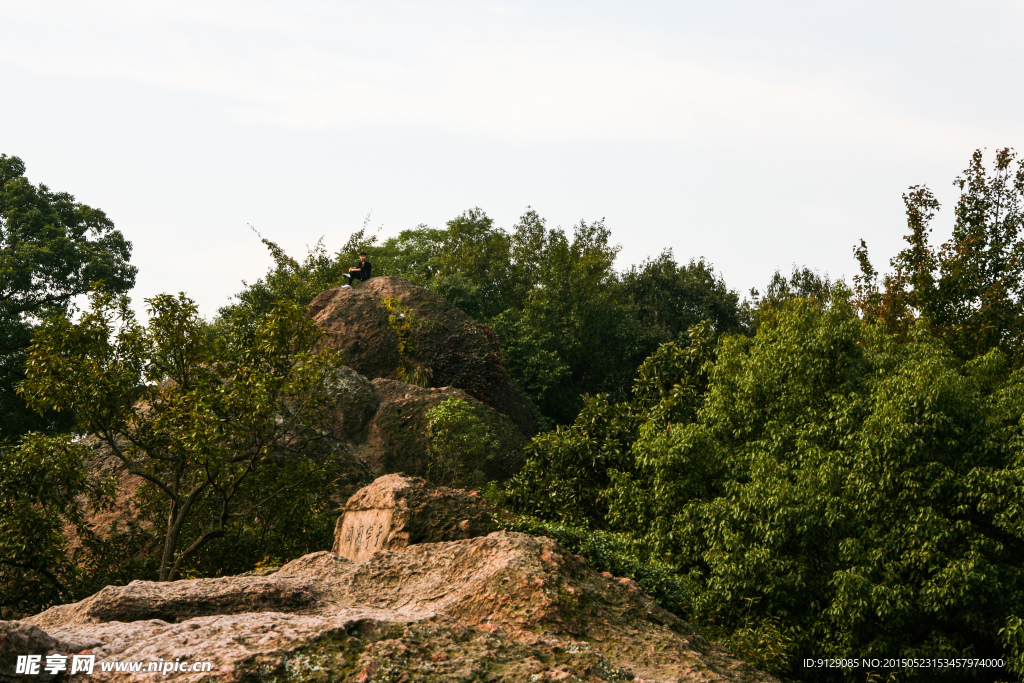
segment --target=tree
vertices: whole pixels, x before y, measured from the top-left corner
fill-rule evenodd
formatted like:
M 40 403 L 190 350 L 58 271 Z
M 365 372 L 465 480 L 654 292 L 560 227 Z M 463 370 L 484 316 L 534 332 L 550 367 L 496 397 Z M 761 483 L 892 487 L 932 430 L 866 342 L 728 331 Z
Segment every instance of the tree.
M 143 501 L 162 511 L 164 526 L 159 563 L 159 580 L 173 580 L 188 561 L 213 540 L 225 537 L 232 528 L 262 514 L 259 510 L 308 486 L 320 487 L 319 496 L 330 493 L 329 475 L 339 454 L 329 437 L 334 395 L 332 380 L 341 360 L 339 354 L 325 347 L 313 350 L 322 335 L 299 304 L 278 301 L 265 314 L 243 307 L 230 311 L 215 330 L 199 318 L 195 304 L 184 296 L 161 295 L 147 300 L 152 318 L 146 328 L 136 322 L 126 299 L 96 293 L 90 309 L 76 323 L 61 314 L 37 331 L 30 352 L 21 393 L 35 408 L 75 412 L 78 430 L 117 458 L 128 472 L 143 481 Z
M 548 228 L 538 213 L 529 207 L 510 231 L 500 228 L 478 207 L 450 220 L 442 230 L 421 225 L 378 244 L 362 230 L 355 233 L 333 259 L 318 245 L 301 265 L 268 241 L 277 265 L 270 273 L 238 295 L 240 305 L 263 307 L 281 297 L 307 305 L 321 290 L 341 284 L 339 277 L 360 245 L 365 245 L 377 275 L 400 276 L 436 292 L 497 334 L 508 375 L 531 401 L 543 419 L 560 424 L 571 423 L 583 404 L 581 394 L 607 393 L 614 402 L 627 398 L 638 366 L 664 341 L 684 341 L 687 328 L 705 319 L 713 335 L 747 330 L 749 313 L 708 262 L 698 259 L 680 265 L 669 250 L 620 276 L 613 267 L 620 247 L 610 243 L 611 233 L 602 221 L 580 222 L 570 231 Z
M 704 259 L 692 259 L 686 264 L 678 264 L 671 249 L 667 249 L 656 258 L 647 260 L 639 266 L 634 266 L 622 276 L 622 285 L 631 310 L 635 342 L 633 364 L 638 367 L 660 344 L 681 339 L 688 329 L 702 321 L 707 321 L 707 330 L 714 335 L 744 333 L 749 325 L 748 314 L 740 304 L 738 292 L 729 289 L 724 281 Z
M 1016 654 L 998 636 L 1024 608 L 1024 471 L 1021 458 L 1024 373 L 1010 370 L 1006 355 L 996 348 L 971 361 L 962 361 L 923 323 L 914 324 L 903 337 L 859 320 L 841 290 L 826 303 L 795 298 L 759 327 L 756 338 L 726 337 L 710 370 L 706 395 L 690 423 L 643 426 L 633 447 L 636 475 L 615 481 L 608 521 L 616 528 L 641 529 L 642 543 L 693 581 L 695 620 L 732 629 L 772 631 L 791 642 L 788 675 L 813 680 L 862 680 L 867 671 L 806 670 L 796 664 L 801 657 L 997 657 Z M 946 669 L 942 680 L 990 680 L 998 671 Z M 899 675 L 930 680 L 934 672 L 902 669 Z
M 220 310 L 221 316 L 230 316 L 235 309 L 244 308 L 253 313 L 267 313 L 282 300 L 307 305 L 321 292 L 340 285 L 344 280 L 343 274 L 349 272 L 343 261 L 328 254 L 321 238 L 308 252 L 306 257 L 301 263 L 289 255 L 276 243 L 261 237 L 261 242 L 266 246 L 274 261 L 274 267 L 264 276 L 251 285 L 243 281 L 244 289 L 235 296 L 236 302 Z
M 1024 515 L 1024 374 L 997 348 L 969 361 L 961 360 L 923 320 L 895 333 L 860 318 L 841 287 L 827 299 L 790 297 L 762 320 L 754 337 L 724 335 L 716 347 L 695 327 L 690 345 L 665 344 L 641 367 L 631 400 L 615 404 L 604 397 L 590 398 L 573 424 L 533 439 L 524 468 L 506 487 L 504 503 L 544 520 L 625 535 L 637 557 L 674 567 L 690 594 L 685 615 L 774 673 L 807 681 L 862 680 L 865 674 L 887 676 L 887 671 L 806 670 L 798 664 L 802 657 L 1006 657 L 1017 671 L 1024 666 Z M 946 670 L 943 680 L 995 680 L 999 670 Z M 898 675 L 927 679 L 932 672 L 903 670 Z
M 775 316 L 784 309 L 787 302 L 797 298 L 811 299 L 823 303 L 830 301 L 835 286 L 827 277 L 807 267 L 798 267 L 794 265 L 788 278 L 779 271 L 775 272 L 763 295 L 756 289 L 750 290 L 753 298 L 749 333 L 753 334 L 760 323 L 768 317 Z
M 906 331 L 917 317 L 925 319 L 962 359 L 977 357 L 996 347 L 1020 364 L 1024 347 L 1024 240 L 1021 233 L 1024 222 L 1024 169 L 1011 149 L 997 150 L 991 172 L 987 171 L 981 150 L 975 152 L 967 169 L 953 183 L 960 189 L 951 241 L 936 247 L 930 244 L 931 223 L 941 206 L 926 186 L 912 186 L 904 196 L 909 231 L 905 238 L 909 245 L 891 261 L 894 271 L 878 282 L 878 273 L 871 264 L 864 241 L 855 251 L 862 270 L 856 280 L 855 295 L 862 314 L 894 331 Z
M 509 269 L 509 239 L 505 231 L 494 227 L 493 222 L 480 208 L 473 208 L 448 222 L 441 254 L 439 275 L 443 278 L 460 274 L 470 283 L 478 288 L 480 316 L 484 319 L 492 318 L 508 308 L 509 288 L 512 284 Z
M 66 523 L 77 531 L 81 539 L 89 535 L 84 516 L 87 501 L 106 498 L 102 485 L 90 481 L 83 463 L 84 443 L 39 434 L 17 446 L 13 444 L 0 444 L 0 619 L 15 619 L 55 604 L 74 600 L 82 569 L 69 557 L 62 529 Z
M 561 228 L 547 229 L 534 212 L 528 211 L 520 221 L 511 237 L 513 262 L 522 302 L 506 309 L 492 321 L 506 357 L 509 373 L 545 415 L 559 423 L 571 422 L 582 405 L 581 394 L 616 392 L 629 382 L 635 369 L 626 353 L 633 330 L 613 266 L 619 247 L 609 243 L 611 233 L 601 221 L 590 223 L 582 221 L 574 227 L 571 239 Z
M 527 461 L 522 469 L 506 486 L 503 500 L 510 508 L 546 521 L 565 522 L 588 528 L 609 528 L 609 505 L 614 495 L 622 499 L 622 487 L 630 488 L 638 471 L 634 448 L 641 435 L 652 430 L 667 429 L 693 421 L 706 389 L 706 373 L 713 354 L 713 334 L 706 323 L 699 323 L 689 329 L 685 346 L 675 342 L 664 343 L 639 367 L 630 400 L 614 403 L 606 393 L 585 397 L 583 407 L 572 424 L 536 436 L 526 448 Z M 632 519 L 618 525 L 621 531 L 634 531 L 646 524 L 647 514 L 642 521 Z
M 34 328 L 41 319 L 56 313 L 67 313 L 74 305 L 74 299 L 98 286 L 115 293 L 125 292 L 133 286 L 136 269 L 128 263 L 131 246 L 102 211 L 76 202 L 71 194 L 51 191 L 44 185 L 33 186 L 25 176 L 25 165 L 19 158 L 0 154 L 0 439 L 14 439 L 31 430 L 52 430 L 58 426 L 58 416 L 48 413 L 42 415 L 28 409 L 14 391 L 24 376 L 25 354 Z
M 389 238 L 380 245 L 368 249 L 374 266 L 374 272 L 383 275 L 404 277 L 414 284 L 422 286 L 431 286 L 439 274 L 441 267 L 441 255 L 444 250 L 446 231 L 442 229 L 431 228 L 425 225 L 419 225 L 416 229 L 403 230 L 397 236 Z

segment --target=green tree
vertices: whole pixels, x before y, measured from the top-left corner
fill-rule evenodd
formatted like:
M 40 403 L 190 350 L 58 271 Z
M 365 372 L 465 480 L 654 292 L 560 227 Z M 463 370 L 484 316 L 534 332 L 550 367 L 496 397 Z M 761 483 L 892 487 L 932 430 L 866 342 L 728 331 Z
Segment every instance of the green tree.
M 864 242 L 854 251 L 862 267 L 855 286 L 856 299 L 863 314 L 894 331 L 906 331 L 915 319 L 923 317 L 962 359 L 973 358 L 997 347 L 1007 354 L 1015 365 L 1020 363 L 1024 332 L 1024 317 L 1021 312 L 1024 293 L 1024 242 L 1021 231 L 1024 220 L 1024 169 L 1011 149 L 997 150 L 991 171 L 986 168 L 981 150 L 975 152 L 967 169 L 953 182 L 960 190 L 951 240 L 936 248 L 930 243 L 931 223 L 940 207 L 932 192 L 926 186 L 912 186 L 904 196 L 908 224 L 907 247 L 892 259 L 893 272 L 881 278 L 871 263 Z
M 95 441 L 143 483 L 143 500 L 153 512 L 159 509 L 164 525 L 159 562 L 159 580 L 172 580 L 210 541 L 227 536 L 235 527 L 266 513 L 266 506 L 313 485 L 322 498 L 331 482 L 316 474 L 337 471 L 331 465 L 338 452 L 330 446 L 328 422 L 333 416 L 333 375 L 342 359 L 328 348 L 312 351 L 321 334 L 300 305 L 288 302 L 275 303 L 265 315 L 244 307 L 229 312 L 215 332 L 199 318 L 195 304 L 184 296 L 161 295 L 148 300 L 151 317 L 148 327 L 137 324 L 126 299 L 97 293 L 90 308 L 77 323 L 58 315 L 36 332 L 21 393 L 35 408 L 74 411 L 78 431 Z
M 0 619 L 15 619 L 51 605 L 74 600 L 83 569 L 70 558 L 63 530 L 65 523 L 74 528 L 82 539 L 90 534 L 84 518 L 88 502 L 106 498 L 104 487 L 90 481 L 83 463 L 86 444 L 61 438 L 37 435 L 21 444 L 0 444 Z
M 692 326 L 706 320 L 706 330 L 714 335 L 744 333 L 749 326 L 749 312 L 741 305 L 738 292 L 729 289 L 724 281 L 704 259 L 692 259 L 686 264 L 678 264 L 671 250 L 667 249 L 656 258 L 647 260 L 639 266 L 634 266 L 622 276 L 622 286 L 630 311 L 634 347 L 631 351 L 633 367 L 637 367 L 663 343 L 680 340 Z
M 301 264 L 267 241 L 277 263 L 270 273 L 238 295 L 239 304 L 261 309 L 281 298 L 305 304 L 326 288 L 337 286 L 359 247 L 365 246 L 377 275 L 400 276 L 433 290 L 497 334 L 507 372 L 546 421 L 570 424 L 582 406 L 581 394 L 607 393 L 614 402 L 627 398 L 637 367 L 663 342 L 684 339 L 687 328 L 704 319 L 713 335 L 747 330 L 749 313 L 704 259 L 678 264 L 669 250 L 620 276 L 613 267 L 620 247 L 610 243 L 610 232 L 602 221 L 578 223 L 569 234 L 560 228 L 550 229 L 535 210 L 528 208 L 510 231 L 502 230 L 478 207 L 450 220 L 442 230 L 421 225 L 378 244 L 362 230 L 355 233 L 333 259 L 318 245 Z
M 431 286 L 441 269 L 441 255 L 444 250 L 446 231 L 442 229 L 431 228 L 425 225 L 420 225 L 413 229 L 403 230 L 396 236 L 386 239 L 381 245 L 368 248 L 375 274 L 404 277 L 414 284 L 422 286 Z
M 696 587 L 693 610 L 698 621 L 740 630 L 774 624 L 792 645 L 789 674 L 807 680 L 860 680 L 865 671 L 811 671 L 795 665 L 800 657 L 994 657 L 1006 654 L 997 634 L 1024 606 L 1024 540 L 1021 457 L 1024 373 L 1010 371 L 1006 356 L 997 349 L 966 363 L 956 357 L 924 324 L 913 325 L 905 339 L 859 320 L 841 291 L 828 302 L 792 299 L 778 316 L 763 323 L 753 340 L 727 336 L 709 373 L 707 391 L 693 421 L 684 425 L 643 427 L 633 449 L 637 476 L 615 483 L 609 517 L 612 524 L 642 529 L 642 544 L 687 575 Z M 944 670 L 944 680 L 990 680 L 998 671 Z M 926 679 L 934 673 L 907 669 L 899 675 Z
M 675 342 L 664 343 L 638 370 L 631 400 L 616 403 L 606 394 L 585 397 L 584 405 L 572 424 L 538 435 L 526 448 L 527 461 L 521 471 L 506 485 L 503 502 L 512 509 L 546 521 L 563 522 L 586 528 L 609 528 L 609 505 L 613 496 L 622 497 L 624 489 L 633 489 L 637 470 L 634 446 L 643 433 L 659 429 L 669 429 L 693 421 L 706 389 L 706 373 L 713 354 L 712 331 L 703 322 L 690 328 L 685 346 Z M 624 531 L 634 531 L 648 522 L 650 513 L 635 519 L 624 520 L 616 527 Z
M 751 290 L 753 301 L 748 305 L 751 309 L 749 334 L 755 332 L 761 321 L 768 317 L 774 316 L 784 309 L 787 302 L 796 298 L 810 299 L 823 303 L 830 301 L 835 286 L 827 277 L 807 267 L 798 267 L 794 265 L 791 274 L 787 277 L 777 270 L 763 293 L 756 289 Z
M 32 185 L 25 176 L 25 164 L 18 158 L 0 154 L 0 439 L 14 439 L 31 430 L 50 430 L 68 425 L 52 413 L 40 414 L 29 409 L 16 394 L 16 387 L 24 376 L 25 353 L 36 325 L 42 319 L 56 313 L 65 313 L 73 309 L 75 297 L 87 293 L 98 283 L 110 292 L 124 292 L 133 287 L 136 269 L 128 263 L 131 246 L 102 211 L 77 203 L 71 194 L 51 191 L 44 185 Z
M 505 231 L 495 227 L 491 218 L 479 208 L 473 208 L 448 222 L 440 258 L 440 277 L 445 278 L 460 274 L 477 289 L 478 302 L 477 306 L 482 319 L 489 319 L 503 312 L 509 306 L 508 296 L 511 279 L 509 257 L 509 238 Z
M 307 305 L 321 292 L 340 285 L 344 280 L 343 274 L 349 271 L 343 260 L 329 255 L 321 239 L 311 248 L 301 263 L 289 255 L 276 243 L 261 237 L 261 242 L 266 246 L 274 261 L 274 265 L 264 277 L 251 284 L 243 281 L 244 289 L 235 296 L 236 301 L 220 310 L 222 315 L 231 315 L 232 310 L 244 308 L 254 313 L 268 313 L 282 300 Z
M 527 212 L 516 227 L 511 239 L 516 260 L 514 264 L 523 299 L 521 304 L 506 309 L 492 321 L 506 357 L 509 374 L 537 404 L 543 414 L 560 423 L 570 423 L 581 407 L 581 394 L 618 391 L 629 382 L 634 371 L 626 352 L 633 330 L 613 266 L 619 247 L 609 244 L 610 232 L 601 221 L 576 225 L 571 238 L 561 229 L 546 229 L 533 212 Z

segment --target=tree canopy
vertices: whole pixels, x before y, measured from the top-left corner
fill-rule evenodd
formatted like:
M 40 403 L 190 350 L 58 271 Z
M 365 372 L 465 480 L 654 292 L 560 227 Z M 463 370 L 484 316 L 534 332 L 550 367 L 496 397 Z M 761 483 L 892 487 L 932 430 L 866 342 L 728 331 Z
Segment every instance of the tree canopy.
M 1024 292 L 1024 169 L 1011 149 L 997 150 L 991 170 L 987 169 L 981 149 L 973 153 L 969 166 L 953 183 L 960 190 L 951 240 L 938 246 L 931 244 L 931 224 L 941 206 L 926 186 L 912 186 L 904 196 L 909 231 L 905 237 L 909 245 L 891 260 L 892 272 L 881 277 L 870 262 L 865 242 L 855 250 L 862 272 L 855 280 L 856 299 L 864 317 L 882 322 L 891 330 L 904 329 L 914 319 L 923 318 L 960 358 L 972 358 L 996 347 L 1004 351 L 1015 365 L 1020 363 L 1024 333 L 1024 318 L 1021 314 Z
M 934 249 L 928 242 L 929 223 L 938 207 L 927 187 L 912 187 L 906 196 L 909 246 L 893 259 L 893 273 L 882 277 L 873 269 L 863 243 L 856 253 L 863 267 L 852 291 L 801 268 L 788 279 L 778 273 L 752 312 L 753 336 L 725 334 L 715 344 L 710 320 L 691 328 L 689 343 L 666 342 L 642 365 L 628 400 L 592 395 L 572 424 L 535 438 L 527 449 L 529 460 L 504 491 L 503 503 L 546 523 L 624 535 L 641 557 L 670 564 L 690 593 L 679 610 L 761 667 L 798 680 L 933 680 L 940 672 L 924 669 L 805 669 L 799 663 L 804 657 L 1004 658 L 1010 671 L 1024 674 L 1024 377 L 1018 345 L 1022 320 L 1019 217 L 1021 174 L 1009 150 L 1001 150 L 989 173 L 977 152 L 961 179 L 952 241 Z M 1003 680 L 1003 669 L 946 669 L 942 680 Z
M 287 490 L 309 488 L 327 505 L 331 492 L 331 460 L 340 454 L 328 435 L 334 412 L 333 374 L 342 362 L 339 353 L 326 348 L 313 349 L 321 334 L 300 305 L 280 301 L 265 315 L 255 316 L 243 308 L 212 329 L 199 318 L 195 304 L 183 296 L 160 295 L 147 300 L 152 318 L 147 326 L 138 325 L 126 299 L 96 293 L 90 309 L 76 322 L 58 316 L 38 331 L 29 352 L 27 378 L 20 389 L 34 407 L 72 412 L 77 416 L 76 430 L 91 439 L 96 448 L 116 458 L 129 474 L 139 479 L 156 518 L 162 520 L 159 580 L 174 580 L 188 561 L 212 540 L 225 537 L 235 527 L 268 514 L 261 508 Z M 39 437 L 29 437 L 23 447 L 31 447 Z
M 530 208 L 507 230 L 475 207 L 437 228 L 422 225 L 381 241 L 362 228 L 333 255 L 320 243 L 300 262 L 266 239 L 276 265 L 208 324 L 185 295 L 150 298 L 151 322 L 142 326 L 116 292 L 131 285 L 128 246 L 101 213 L 26 182 L 20 160 L 0 156 L 2 233 L 0 307 L 4 378 L 0 399 L 17 408 L 0 419 L 0 519 L 0 618 L 75 597 L 104 581 L 129 580 L 144 570 L 122 560 L 136 544 L 104 545 L 85 521 L 87 510 L 109 504 L 112 484 L 90 468 L 102 454 L 142 482 L 142 516 L 158 522 L 159 548 L 145 569 L 161 579 L 205 575 L 311 549 L 330 532 L 329 498 L 344 455 L 329 435 L 335 376 L 342 358 L 322 348 L 305 306 L 321 290 L 338 285 L 360 249 L 368 251 L 377 275 L 399 275 L 444 295 L 499 339 L 506 370 L 552 427 L 529 442 L 521 472 L 486 495 L 513 512 L 501 522 L 509 529 L 552 535 L 602 569 L 630 576 L 659 601 L 756 665 L 791 681 L 942 680 L 996 681 L 1024 671 L 1024 170 L 1011 150 L 1003 149 L 988 164 L 979 150 L 959 178 L 951 240 L 933 245 L 932 230 L 940 206 L 927 186 L 906 191 L 907 243 L 884 273 L 876 269 L 863 242 L 853 250 L 861 271 L 849 287 L 805 266 L 775 277 L 744 302 L 703 259 L 678 260 L 671 249 L 626 270 L 615 269 L 619 250 L 601 219 L 553 229 Z M 431 409 L 427 437 L 430 478 L 443 483 L 480 486 L 484 478 L 466 463 L 486 462 L 495 438 L 476 404 L 454 398 Z M 1007 668 L 809 668 L 800 665 L 805 657 L 866 658 L 1004 658 Z M 91 307 L 76 319 L 70 315 L 74 297 L 95 287 Z M 96 558 L 82 565 L 68 553 L 71 534 Z M 20 380 L 20 396 L 44 416 L 27 417 L 13 391 Z
M 33 429 L 53 429 L 58 416 L 49 413 L 41 415 L 27 408 L 15 392 L 17 384 L 23 379 L 25 355 L 33 330 L 39 321 L 51 315 L 68 312 L 77 297 L 99 287 L 115 293 L 125 292 L 133 286 L 136 268 L 128 263 L 132 247 L 102 211 L 76 202 L 73 196 L 64 192 L 53 192 L 43 184 L 32 185 L 25 176 L 25 164 L 18 158 L 0 154 L 0 439 L 13 439 Z

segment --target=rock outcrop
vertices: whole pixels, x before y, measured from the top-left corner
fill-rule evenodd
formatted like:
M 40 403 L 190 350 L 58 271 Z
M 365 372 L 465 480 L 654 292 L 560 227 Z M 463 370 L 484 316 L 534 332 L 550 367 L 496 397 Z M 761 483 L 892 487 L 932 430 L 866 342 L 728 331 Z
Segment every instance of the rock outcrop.
M 462 399 L 477 409 L 497 444 L 493 451 L 477 461 L 467 460 L 463 463 L 468 472 L 478 471 L 484 480 L 504 480 L 518 472 L 523 462 L 523 449 L 528 439 L 506 416 L 481 403 L 463 391 L 454 387 L 424 388 L 398 381 L 378 378 L 372 381 L 374 394 L 379 403 L 379 407 L 367 424 L 365 440 L 354 446 L 354 453 L 377 475 L 400 472 L 415 476 L 424 476 L 428 469 L 428 411 L 447 399 Z
M 309 306 L 313 319 L 326 333 L 329 344 L 343 351 L 348 365 L 367 378 L 401 379 L 400 372 L 418 368 L 429 374 L 431 386 L 458 388 L 510 418 L 523 433 L 532 436 L 538 429 L 536 418 L 523 397 L 512 385 L 504 369 L 497 341 L 489 329 L 474 322 L 469 316 L 437 294 L 398 277 L 375 277 L 356 288 L 335 288 L 319 294 Z M 402 332 L 407 338 L 400 340 L 398 328 L 388 319 L 392 313 L 385 304 L 393 305 L 395 315 L 401 314 L 408 329 Z
M 400 552 L 381 550 L 358 564 L 324 551 L 293 560 L 272 575 L 188 580 L 166 583 L 136 581 L 124 587 L 109 587 L 78 603 L 56 607 L 24 621 L 46 634 L 16 624 L 6 628 L 29 633 L 32 642 L 3 650 L 2 671 L 12 671 L 13 657 L 25 648 L 54 648 L 69 656 L 82 647 L 97 658 L 92 680 L 133 681 L 138 674 L 100 670 L 102 662 L 211 662 L 211 672 L 175 672 L 176 681 L 524 681 L 774 681 L 698 635 L 684 622 L 656 605 L 630 581 L 599 573 L 549 539 L 504 532 L 464 540 L 411 545 Z
M 353 561 L 363 561 L 379 550 L 401 550 L 412 544 L 459 540 L 487 534 L 497 528 L 493 518 L 495 510 L 478 492 L 431 486 L 422 479 L 390 474 L 377 479 L 370 485 L 360 490 L 348 500 L 342 516 L 338 519 L 332 552 Z

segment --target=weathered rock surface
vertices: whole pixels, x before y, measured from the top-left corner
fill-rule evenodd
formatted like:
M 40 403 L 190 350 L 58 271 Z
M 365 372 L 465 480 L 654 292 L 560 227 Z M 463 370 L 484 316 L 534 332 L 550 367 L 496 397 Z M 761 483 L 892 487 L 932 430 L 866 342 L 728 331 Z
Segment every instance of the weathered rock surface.
M 510 418 L 524 434 L 533 435 L 538 429 L 536 419 L 522 395 L 512 386 L 504 369 L 497 341 L 490 330 L 474 322 L 469 316 L 437 294 L 398 277 L 375 277 L 356 288 L 335 288 L 319 294 L 309 306 L 313 320 L 327 333 L 328 343 L 344 352 L 346 364 L 368 378 L 399 379 L 399 368 L 411 364 L 429 370 L 431 385 L 457 387 Z M 399 336 L 388 320 L 389 313 L 384 306 L 385 298 L 397 302 L 410 324 L 410 348 L 404 357 L 399 351 Z
M 659 607 L 630 581 L 600 574 L 549 539 L 504 531 L 466 540 L 412 545 L 400 552 L 380 551 L 358 564 L 328 552 L 313 553 L 293 561 L 270 576 L 191 580 L 162 584 L 138 581 L 123 587 L 110 587 L 79 603 L 53 608 L 25 621 L 44 630 L 56 643 L 9 646 L 0 665 L 7 672 L 22 647 L 30 647 L 87 648 L 98 658 L 94 680 L 134 680 L 135 674 L 99 670 L 103 661 L 210 661 L 212 673 L 175 673 L 176 681 L 520 681 L 774 681 L 697 635 L 687 624 Z M 25 625 L 7 626 L 23 633 Z
M 98 640 L 73 636 L 63 639 L 54 637 L 35 625 L 18 621 L 0 621 L 0 683 L 24 683 L 26 676 L 14 674 L 17 654 L 39 654 L 44 662 L 47 655 L 77 652 L 103 644 Z M 33 676 L 31 680 L 54 681 L 54 676 L 47 673 L 41 667 L 39 674 Z
M 494 509 L 478 492 L 430 486 L 422 479 L 390 474 L 377 479 L 370 485 L 360 490 L 348 500 L 343 515 L 338 519 L 332 552 L 355 562 L 363 561 L 379 550 L 401 550 L 412 544 L 459 540 L 484 535 L 494 530 L 496 526 L 492 516 Z

